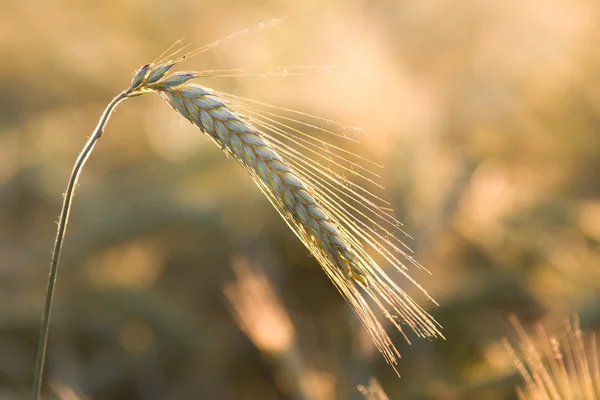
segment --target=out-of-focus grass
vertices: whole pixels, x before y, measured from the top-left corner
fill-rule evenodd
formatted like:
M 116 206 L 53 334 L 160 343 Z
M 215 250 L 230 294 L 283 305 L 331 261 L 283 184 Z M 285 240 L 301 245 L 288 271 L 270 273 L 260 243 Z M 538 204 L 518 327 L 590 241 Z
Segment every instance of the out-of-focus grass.
M 179 0 L 163 3 L 131 1 L 84 2 L 28 0 L 4 4 L 0 19 L 0 299 L 0 398 L 23 398 L 30 389 L 38 325 L 49 258 L 62 191 L 74 159 L 108 100 L 127 85 L 135 68 L 153 59 L 179 36 L 198 46 L 269 17 L 289 16 L 282 28 L 234 40 L 184 64 L 187 69 L 265 68 L 288 65 L 336 64 L 349 75 L 207 80 L 204 85 L 364 127 L 365 154 L 386 167 L 381 171 L 387 194 L 409 233 L 419 261 L 433 273 L 415 276 L 442 305 L 430 310 L 445 328 L 446 341 L 401 343 L 400 380 L 383 362 L 332 285 L 241 170 L 156 98 L 141 98 L 124 105 L 113 118 L 81 180 L 66 241 L 51 335 L 48 376 L 94 399 L 171 398 L 265 399 L 292 398 L 278 380 L 277 367 L 236 324 L 222 289 L 235 279 L 231 257 L 242 256 L 263 270 L 289 315 L 303 367 L 340 399 L 361 398 L 355 387 L 375 374 L 391 399 L 511 399 L 517 375 L 498 341 L 511 330 L 505 316 L 515 312 L 524 323 L 540 316 L 557 322 L 579 311 L 585 328 L 599 328 L 600 114 L 600 60 L 594 44 L 598 42 L 600 7 L 592 2 L 557 0 L 467 2 L 351 1 L 196 2 Z

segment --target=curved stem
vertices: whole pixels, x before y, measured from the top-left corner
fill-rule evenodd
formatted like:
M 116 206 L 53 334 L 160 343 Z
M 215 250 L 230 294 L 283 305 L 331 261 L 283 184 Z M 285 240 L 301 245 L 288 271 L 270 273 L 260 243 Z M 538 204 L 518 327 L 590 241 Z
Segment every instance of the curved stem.
M 37 400 L 40 398 L 47 347 L 48 336 L 52 302 L 54 291 L 60 254 L 65 234 L 73 196 L 76 184 L 82 168 L 90 155 L 97 141 L 101 136 L 105 126 L 109 119 L 112 112 L 119 103 L 128 97 L 129 89 L 118 94 L 108 105 L 104 111 L 95 129 L 79 155 L 74 165 L 66 190 L 59 219 L 58 228 L 55 243 L 53 249 L 46 292 L 45 302 L 41 320 L 41 324 L 35 368 L 33 392 L 33 399 Z

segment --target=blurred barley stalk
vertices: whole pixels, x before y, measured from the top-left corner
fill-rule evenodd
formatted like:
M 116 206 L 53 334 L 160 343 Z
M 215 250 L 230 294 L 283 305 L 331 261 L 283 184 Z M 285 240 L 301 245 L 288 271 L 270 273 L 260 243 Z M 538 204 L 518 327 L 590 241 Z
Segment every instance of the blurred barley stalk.
M 231 261 L 236 276 L 236 280 L 227 284 L 224 289 L 224 293 L 231 307 L 231 312 L 240 328 L 261 352 L 272 365 L 276 376 L 275 380 L 280 390 L 295 399 L 310 400 L 322 400 L 335 398 L 334 393 L 335 380 L 330 374 L 318 371 L 307 366 L 298 347 L 296 332 L 288 313 L 282 301 L 278 295 L 272 283 L 262 272 L 252 268 L 249 262 L 243 257 L 236 257 Z
M 84 396 L 75 389 L 61 382 L 56 381 L 51 384 L 54 397 L 57 400 L 88 400 L 88 398 Z
M 381 386 L 380 382 L 375 378 L 370 378 L 367 386 L 359 385 L 358 388 L 359 392 L 364 396 L 365 400 L 389 400 L 389 398 Z
M 534 335 L 528 334 L 516 318 L 512 316 L 511 320 L 520 342 L 514 347 L 505 339 L 505 345 L 513 358 L 516 366 L 524 381 L 524 385 L 517 388 L 518 397 L 523 400 L 595 400 L 600 399 L 600 367 L 596 337 L 595 333 L 588 333 L 582 332 L 578 319 L 565 323 L 565 329 L 560 336 L 548 336 L 543 327 L 539 324 Z
M 395 368 L 400 354 L 392 342 L 370 302 L 406 337 L 402 325 L 408 325 L 418 336 L 429 337 L 441 336 L 439 324 L 382 270 L 381 263 L 392 265 L 430 299 L 425 290 L 408 275 L 406 263 L 421 267 L 412 257 L 409 248 L 395 235 L 402 230 L 388 205 L 372 188 L 382 187 L 377 183 L 378 175 L 371 170 L 379 165 L 338 145 L 336 141 L 357 141 L 344 132 L 357 130 L 332 121 L 215 91 L 188 81 L 197 78 L 235 75 L 235 70 L 170 73 L 171 69 L 180 62 L 217 46 L 221 41 L 248 33 L 248 28 L 183 55 L 181 49 L 165 54 L 136 72 L 129 87 L 113 99 L 103 114 L 94 132 L 76 162 L 66 192 L 53 254 L 39 344 L 39 354 L 36 366 L 34 397 L 39 396 L 47 340 L 50 311 L 58 262 L 66 228 L 74 189 L 81 170 L 102 133 L 114 108 L 123 100 L 149 93 L 159 93 L 174 110 L 205 133 L 229 156 L 236 160 L 248 173 L 293 231 L 317 260 L 339 291 L 353 308 L 387 362 Z M 276 25 L 282 20 L 274 20 L 258 25 L 257 30 Z M 325 135 L 328 139 L 317 138 L 315 131 Z M 294 73 L 282 69 L 281 74 Z

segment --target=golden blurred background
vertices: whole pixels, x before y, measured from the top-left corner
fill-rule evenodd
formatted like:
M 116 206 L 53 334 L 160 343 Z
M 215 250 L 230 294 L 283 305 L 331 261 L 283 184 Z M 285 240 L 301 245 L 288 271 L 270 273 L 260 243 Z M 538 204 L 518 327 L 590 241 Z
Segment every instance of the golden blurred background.
M 390 399 L 513 399 L 519 377 L 500 339 L 514 334 L 507 318 L 512 312 L 526 325 L 542 319 L 550 329 L 577 313 L 585 330 L 600 330 L 600 51 L 600 3 L 587 0 L 467 0 L 463 2 L 382 0 L 279 0 L 161 1 L 22 0 L 3 2 L 0 13 L 0 399 L 25 399 L 30 395 L 38 331 L 50 256 L 62 196 L 73 161 L 109 100 L 128 85 L 134 70 L 154 59 L 179 37 L 198 47 L 271 17 L 287 17 L 282 26 L 239 37 L 183 63 L 180 70 L 245 69 L 252 71 L 299 65 L 336 65 L 344 74 L 203 79 L 200 83 L 227 92 L 365 128 L 362 138 L 367 156 L 383 165 L 382 181 L 418 259 L 432 274 L 413 270 L 413 275 L 440 304 L 438 308 L 407 286 L 443 326 L 447 341 L 414 340 L 409 347 L 397 331 L 392 335 L 402 354 L 399 379 L 374 348 L 352 312 L 319 267 L 243 171 L 191 125 L 183 121 L 156 95 L 126 101 L 114 114 L 80 181 L 63 253 L 52 320 L 46 382 L 65 398 L 114 399 L 363 399 L 356 387 L 377 376 Z

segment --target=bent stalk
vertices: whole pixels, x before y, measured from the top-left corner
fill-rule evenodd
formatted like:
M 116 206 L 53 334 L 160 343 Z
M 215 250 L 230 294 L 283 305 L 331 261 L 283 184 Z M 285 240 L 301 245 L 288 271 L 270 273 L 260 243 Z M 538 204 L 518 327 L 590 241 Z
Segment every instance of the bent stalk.
M 113 99 L 105 109 L 97 125 L 78 157 L 74 165 L 66 190 L 59 219 L 58 228 L 55 243 L 53 248 L 48 280 L 44 307 L 42 315 L 41 324 L 35 368 L 33 392 L 33 399 L 38 400 L 40 396 L 43 378 L 44 366 L 46 358 L 48 337 L 52 303 L 54 292 L 61 249 L 63 244 L 75 187 L 83 166 L 91 153 L 97 141 L 102 135 L 104 128 L 116 106 L 128 96 L 130 89 L 122 92 Z

